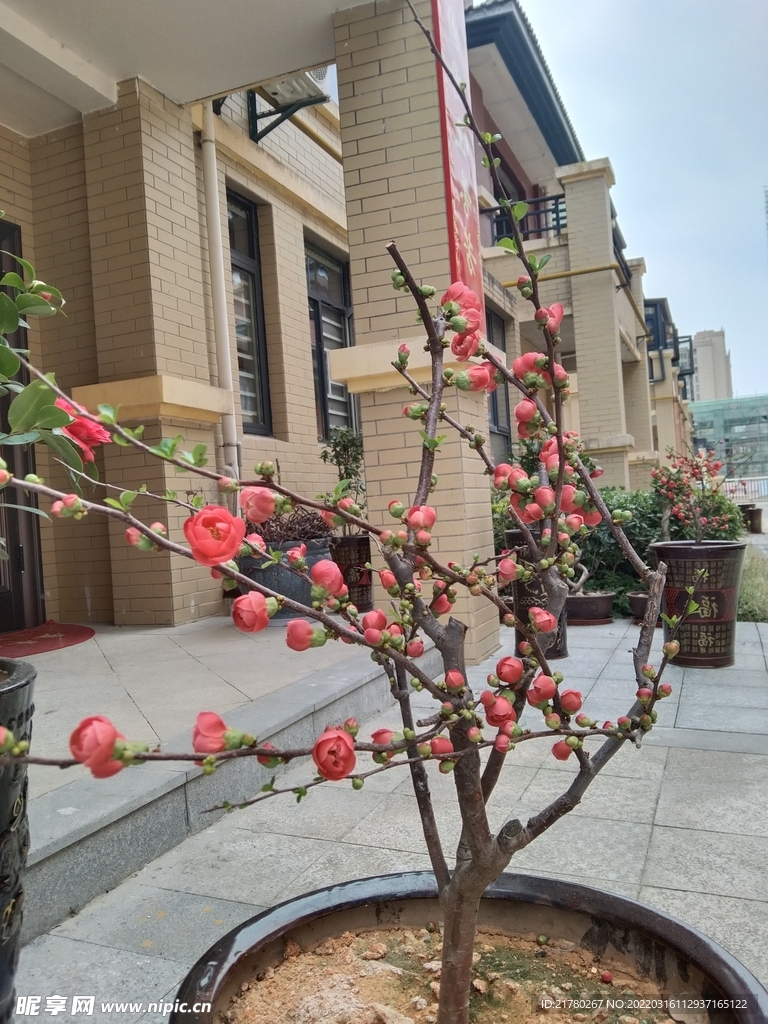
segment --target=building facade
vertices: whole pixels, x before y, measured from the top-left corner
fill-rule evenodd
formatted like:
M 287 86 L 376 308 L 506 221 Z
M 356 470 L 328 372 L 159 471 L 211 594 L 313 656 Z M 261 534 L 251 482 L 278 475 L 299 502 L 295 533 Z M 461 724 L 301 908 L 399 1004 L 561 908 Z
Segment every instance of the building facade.
M 708 402 L 694 402 L 691 406 L 694 434 L 694 444 L 696 448 L 714 449 L 718 459 L 724 463 L 724 473 L 729 479 L 739 480 L 743 478 L 768 477 L 768 394 L 738 398 L 729 398 Z
M 411 496 L 418 469 L 421 439 L 400 411 L 409 397 L 391 366 L 393 342 L 411 341 L 415 375 L 427 373 L 412 299 L 391 289 L 387 242 L 394 237 L 417 277 L 440 287 L 451 281 L 453 242 L 445 222 L 450 187 L 443 158 L 441 81 L 426 40 L 400 0 L 259 3 L 233 38 L 225 4 L 216 19 L 178 19 L 175 3 L 151 13 L 157 37 L 178 40 L 173 54 L 153 39 L 138 47 L 129 44 L 137 10 L 85 0 L 73 14 L 34 1 L 36 25 L 21 0 L 9 0 L 13 15 L 0 26 L 3 79 L 15 85 L 0 94 L 0 186 L 10 244 L 66 295 L 68 317 L 35 322 L 28 339 L 33 359 L 85 406 L 119 405 L 122 424 L 144 424 L 148 442 L 180 435 L 182 449 L 204 442 L 218 470 L 248 472 L 263 457 L 277 461 L 281 483 L 313 496 L 332 485 L 332 472 L 319 460 L 319 439 L 335 424 L 363 430 L 369 513 L 383 523 L 390 498 Z M 570 423 L 607 471 L 603 482 L 635 486 L 646 480 L 655 455 L 643 314 L 642 260 L 628 260 L 610 196 L 613 174 L 608 160 L 586 161 L 533 33 L 515 0 L 503 0 L 466 12 L 468 78 L 474 108 L 483 125 L 504 135 L 497 148 L 508 190 L 531 204 L 524 228 L 532 251 L 553 257 L 542 279 L 544 302 L 564 302 L 563 361 L 571 376 Z M 223 610 L 220 588 L 205 569 L 173 554 L 143 554 L 127 547 L 119 525 L 95 517 L 42 524 L 20 572 L 0 578 L 0 587 L 17 596 L 13 629 L 43 615 L 64 621 L 176 625 Z M 475 454 L 451 437 L 440 453 L 436 555 L 461 561 L 493 551 L 487 476 Z M 496 197 L 477 158 L 483 270 L 488 340 L 509 359 L 541 344 L 527 308 L 513 288 L 518 266 L 492 242 L 503 231 Z M 152 497 L 170 492 L 220 501 L 215 489 L 131 450 L 107 444 L 97 455 L 101 480 L 128 488 L 148 487 L 135 504 L 137 514 L 163 523 L 178 540 L 187 510 Z M 507 389 L 488 399 L 454 390 L 448 403 L 456 418 L 487 428 L 496 457 L 505 455 L 511 439 Z M 461 599 L 458 610 L 470 625 L 469 658 L 480 660 L 498 641 L 496 612 L 482 602 Z M 454 26 L 464 20 L 462 0 L 418 0 L 417 10 L 429 25 L 435 13 Z M 338 68 L 339 104 L 322 99 L 322 76 L 304 71 L 330 64 Z M 37 472 L 56 486 L 68 487 L 62 468 L 44 450 L 37 452 Z M 18 514 L 0 505 L 6 536 L 21 537 Z
M 697 332 L 693 337 L 693 359 L 694 363 L 693 386 L 693 401 L 709 402 L 733 397 L 733 391 L 730 354 L 726 347 L 724 331 L 705 330 Z
M 648 369 L 652 400 L 652 426 L 654 447 L 663 456 L 670 449 L 681 454 L 692 448 L 692 423 L 689 405 L 693 370 L 692 341 L 691 336 L 679 336 L 670 312 L 668 299 L 645 299 L 644 314 L 650 335 L 648 343 Z

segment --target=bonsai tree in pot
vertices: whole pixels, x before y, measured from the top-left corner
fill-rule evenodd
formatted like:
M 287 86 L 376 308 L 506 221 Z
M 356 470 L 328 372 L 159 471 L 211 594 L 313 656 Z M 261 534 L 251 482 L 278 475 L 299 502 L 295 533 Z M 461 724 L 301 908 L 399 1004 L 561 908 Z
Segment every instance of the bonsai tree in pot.
M 671 465 L 652 470 L 653 488 L 661 503 L 661 539 L 650 546 L 656 557 L 664 560 L 668 566 L 668 577 L 665 592 L 665 630 L 669 630 L 668 616 L 674 616 L 687 602 L 686 588 L 693 584 L 698 573 L 705 569 L 707 575 L 700 587 L 686 622 L 679 630 L 678 638 L 682 648 L 677 662 L 682 665 L 705 667 L 726 667 L 735 663 L 735 626 L 746 542 L 735 539 L 743 532 L 740 511 L 722 492 L 723 479 L 719 475 L 722 465 L 711 450 L 682 455 L 670 449 L 666 455 Z
M 337 469 L 339 481 L 333 495 L 325 495 L 326 499 L 344 503 L 344 507 L 361 516 L 365 511 L 365 483 L 363 475 L 363 461 L 364 455 L 362 434 L 350 427 L 333 427 L 323 443 L 320 456 L 323 462 L 333 464 Z M 371 549 L 369 537 L 364 531 L 351 527 L 347 521 L 326 513 L 326 518 L 330 525 L 341 529 L 341 536 L 334 536 L 330 541 L 331 556 L 340 568 L 350 592 L 351 601 L 362 611 L 369 611 L 373 605 L 373 591 L 370 567 Z
M 393 241 L 387 247 L 395 265 L 393 286 L 411 293 L 433 367 L 429 391 L 408 372 L 409 348 L 400 344 L 392 362 L 416 398 L 405 411 L 424 438 L 415 493 L 391 497 L 392 528 L 368 521 L 336 493 L 318 501 L 281 485 L 272 462 L 260 462 L 252 479 L 234 479 L 207 467 L 205 451 L 183 452 L 178 439 L 149 447 L 137 429 L 121 426 L 116 409 L 102 405 L 95 413 L 72 404 L 53 379 L 28 362 L 26 351 L 0 346 L 0 372 L 10 379 L 23 364 L 32 380 L 13 397 L 8 443 L 49 443 L 69 467 L 74 484 L 68 494 L 33 475 L 20 480 L 0 465 L 0 485 L 28 492 L 48 503 L 54 519 L 103 515 L 125 525 L 127 543 L 146 553 L 164 549 L 202 565 L 244 592 L 232 605 L 235 626 L 257 633 L 282 609 L 303 616 L 288 623 L 285 640 L 291 649 L 304 652 L 334 640 L 365 647 L 385 671 L 403 720 L 400 732 L 382 730 L 364 741 L 355 722 L 331 724 L 306 748 L 280 750 L 231 728 L 214 712 L 200 713 L 188 753 L 167 753 L 125 737 L 105 718 L 91 715 L 76 726 L 70 740 L 71 759 L 33 756 L 7 726 L 0 736 L 0 765 L 85 764 L 97 778 L 105 778 L 152 759 L 200 762 L 205 775 L 234 758 L 250 757 L 270 766 L 311 756 L 316 772 L 303 786 L 283 789 L 272 781 L 246 804 L 288 791 L 302 797 L 317 785 L 345 784 L 358 791 L 371 774 L 403 768 L 410 772 L 424 836 L 438 890 L 444 926 L 438 1024 L 468 1024 L 475 934 L 482 892 L 508 867 L 512 858 L 576 806 L 599 772 L 628 742 L 638 747 L 657 719 L 656 703 L 672 692 L 662 673 L 679 646 L 672 636 L 657 667 L 648 662 L 666 571 L 664 561 L 649 569 L 627 541 L 618 516 L 609 512 L 582 457 L 580 440 L 562 429 L 568 376 L 557 361 L 561 310 L 541 306 L 537 278 L 542 262 L 526 254 L 518 223 L 528 210 L 525 203 L 504 202 L 512 217 L 514 238 L 505 240 L 521 261 L 520 293 L 534 305 L 545 352 L 507 366 L 486 349 L 478 330 L 480 299 L 461 282 L 453 282 L 437 304 L 435 287 L 417 281 Z M 548 654 L 575 569 L 574 535 L 603 521 L 649 589 L 648 611 L 635 648 L 625 716 L 599 724 L 582 709 L 583 697 L 549 666 Z M 526 551 L 446 566 L 431 553 L 432 531 L 440 516 L 435 470 L 445 428 L 456 431 L 483 462 L 496 487 L 510 493 L 510 522 L 524 538 Z M 86 476 L 70 438 L 89 435 L 93 443 L 118 443 L 197 475 L 207 487 L 236 495 L 245 519 L 212 500 L 200 508 L 185 505 L 184 544 L 158 522 L 147 523 L 131 510 L 137 493 L 98 483 L 95 497 L 84 497 L 80 486 Z M 368 535 L 376 549 L 380 580 L 392 602 L 363 615 L 353 602 L 338 566 L 325 557 L 311 564 L 299 544 L 286 551 L 271 550 L 258 529 L 290 508 L 320 512 Z M 518 389 L 524 402 L 528 436 L 541 443 L 538 474 L 510 464 L 494 465 L 481 433 L 447 413 L 443 399 L 449 388 L 491 392 L 502 379 Z M 491 829 L 486 806 L 517 744 L 548 741 L 555 759 L 572 762 L 576 771 L 564 775 L 564 792 L 524 823 L 511 817 L 498 831 Z M 466 625 L 451 613 L 459 591 L 493 604 L 524 637 L 518 657 L 504 657 L 479 694 L 469 686 L 464 646 Z M 425 761 L 437 761 L 440 773 L 452 775 L 462 826 L 454 864 L 443 851 Z M 236 559 L 255 554 L 311 589 L 306 603 L 241 571 Z M 45 316 L 57 313 L 56 296 L 25 263 L 26 276 L 10 282 L 15 312 L 36 305 Z M 548 607 L 531 606 L 525 615 L 511 614 L 497 591 L 500 583 L 537 579 Z M 494 138 L 477 127 L 467 104 L 466 125 L 484 147 L 486 164 L 495 175 Z M 437 681 L 419 665 L 426 637 L 434 643 L 443 664 Z M 426 691 L 434 700 L 434 712 L 417 721 L 410 700 L 413 691 Z M 526 706 L 541 711 L 539 727 L 524 730 L 518 720 Z M 443 366 L 447 346 L 467 367 L 457 372 Z M 159 506 L 175 497 L 153 495 Z M 372 755 L 374 766 L 358 763 Z

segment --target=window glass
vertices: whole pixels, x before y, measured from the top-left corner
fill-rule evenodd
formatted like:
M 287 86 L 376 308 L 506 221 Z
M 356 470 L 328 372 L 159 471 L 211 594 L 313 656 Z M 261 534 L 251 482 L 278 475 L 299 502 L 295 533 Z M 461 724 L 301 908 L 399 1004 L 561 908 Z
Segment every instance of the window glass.
M 306 259 L 310 330 L 317 416 L 318 437 L 327 437 L 332 427 L 354 427 L 354 405 L 345 385 L 332 379 L 330 368 L 330 353 L 351 343 L 349 335 L 349 310 L 347 296 L 346 266 L 319 250 L 307 246 Z

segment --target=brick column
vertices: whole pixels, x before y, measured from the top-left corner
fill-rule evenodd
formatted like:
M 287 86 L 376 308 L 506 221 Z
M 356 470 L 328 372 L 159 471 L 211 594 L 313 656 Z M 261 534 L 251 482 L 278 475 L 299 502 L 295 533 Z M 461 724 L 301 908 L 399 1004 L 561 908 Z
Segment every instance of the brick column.
M 384 246 L 393 237 L 417 278 L 440 289 L 450 283 L 450 273 L 436 68 L 424 38 L 402 3 L 377 1 L 336 13 L 335 32 L 356 346 L 370 346 L 361 372 L 359 351 L 349 350 L 333 363 L 333 371 L 360 393 L 370 517 L 374 522 L 392 524 L 385 507 L 394 496 L 410 502 L 414 494 L 421 451 L 418 425 L 402 417 L 402 408 L 411 398 L 389 366 L 399 340 L 410 339 L 414 353 L 423 346 L 423 332 L 417 327 L 414 299 L 392 289 L 390 276 L 393 266 Z M 450 435 L 435 465 L 440 481 L 433 500 L 439 512 L 434 551 L 441 560 L 468 561 L 475 550 L 485 557 L 493 552 L 489 483 L 480 459 Z M 470 662 L 479 662 L 498 646 L 498 611 L 480 599 L 462 597 L 456 607 L 457 616 L 469 625 L 467 653 Z M 454 416 L 487 432 L 487 400 L 451 389 L 446 400 Z M 431 24 L 430 0 L 417 3 L 420 16 Z
M 201 232 L 195 164 L 194 137 L 189 113 L 137 79 L 120 83 L 117 106 L 83 117 L 83 132 L 98 382 L 137 396 L 136 378 L 146 378 L 146 395 L 160 378 L 177 378 L 198 389 L 210 386 L 210 369 L 202 290 Z M 211 579 L 208 570 L 166 553 L 145 556 L 127 547 L 121 526 L 110 523 L 110 550 L 115 624 L 177 624 L 221 610 L 220 585 Z M 124 409 L 120 422 L 125 422 L 132 404 L 136 421 L 144 422 L 149 443 L 182 433 L 185 449 L 204 441 L 213 454 L 213 416 L 194 413 L 195 401 L 127 401 L 121 394 L 118 400 Z M 134 490 L 144 483 L 155 493 L 195 491 L 200 488 L 200 479 L 176 474 L 173 468 L 129 449 L 105 446 L 105 479 Z M 140 498 L 135 507 L 138 516 L 165 523 L 173 540 L 182 540 L 181 527 L 185 514 L 164 503 Z M 113 401 L 99 395 L 99 385 L 83 388 L 80 399 L 92 407 L 99 401 Z M 218 500 L 214 491 L 205 484 L 207 500 Z
M 634 437 L 635 449 L 629 460 L 630 483 L 633 488 L 643 488 L 650 485 L 650 472 L 657 461 L 657 453 L 654 449 L 652 426 L 651 394 L 648 368 L 647 339 L 640 336 L 642 328 L 633 312 L 633 337 L 640 360 L 623 363 L 625 407 L 628 433 Z M 630 285 L 632 297 L 637 308 L 642 311 L 644 307 L 643 276 L 646 270 L 645 261 L 641 258 L 627 261 L 632 274 Z
M 606 471 L 601 483 L 629 486 L 628 452 L 633 442 L 627 429 L 620 338 L 616 306 L 614 271 L 608 270 L 571 277 L 573 319 L 578 377 L 581 431 L 585 444 Z M 556 173 L 565 193 L 570 267 L 571 271 L 609 265 L 614 262 L 610 189 L 615 180 L 609 160 L 603 158 L 559 168 Z

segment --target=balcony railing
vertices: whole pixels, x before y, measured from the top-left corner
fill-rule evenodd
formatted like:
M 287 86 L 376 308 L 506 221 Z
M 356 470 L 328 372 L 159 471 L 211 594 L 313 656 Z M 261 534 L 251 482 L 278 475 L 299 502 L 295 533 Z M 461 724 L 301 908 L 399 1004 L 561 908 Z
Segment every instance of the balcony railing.
M 567 216 L 565 202 L 565 196 L 561 195 L 547 196 L 523 200 L 529 207 L 528 214 L 518 223 L 523 239 L 544 238 L 558 236 L 567 228 Z M 509 211 L 502 207 L 481 208 L 481 214 L 491 217 L 492 235 L 493 243 L 504 237 L 513 237 L 511 219 Z

